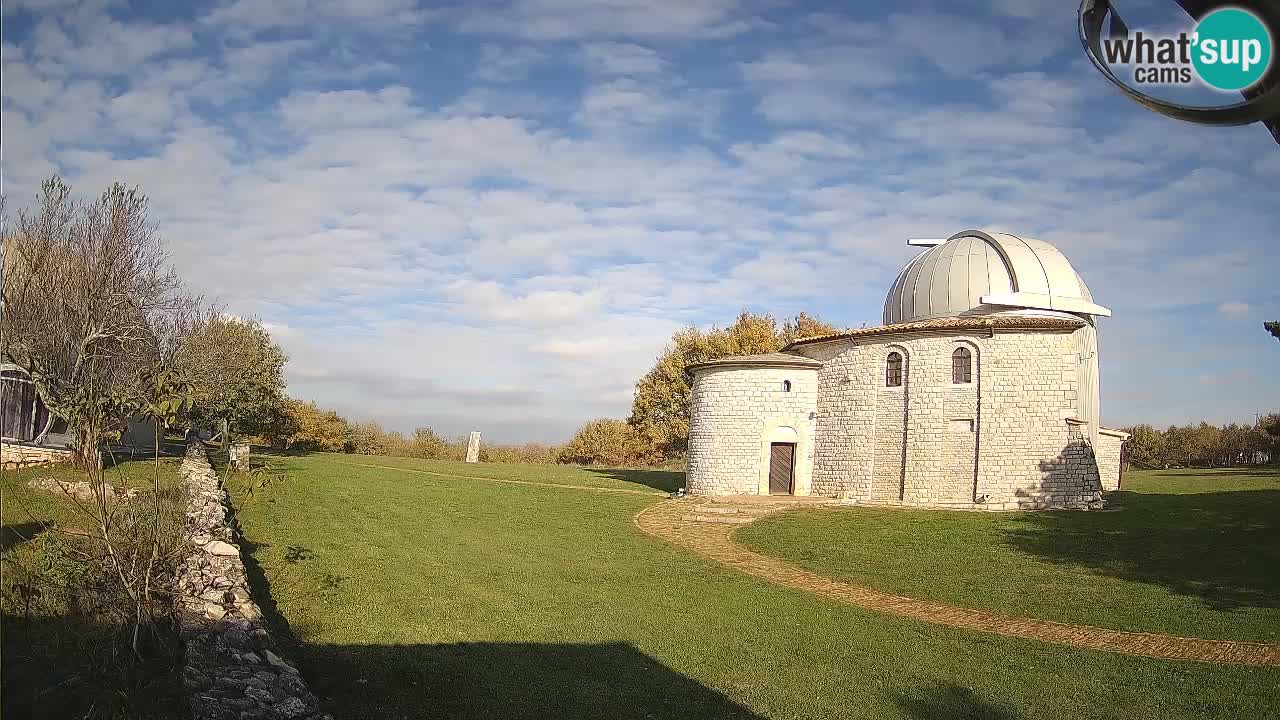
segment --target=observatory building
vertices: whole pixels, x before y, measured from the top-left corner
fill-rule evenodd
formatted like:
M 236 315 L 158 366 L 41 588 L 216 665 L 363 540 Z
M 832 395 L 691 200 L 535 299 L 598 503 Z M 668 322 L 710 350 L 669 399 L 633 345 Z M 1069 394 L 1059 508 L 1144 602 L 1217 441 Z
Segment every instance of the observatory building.
M 856 503 L 1000 510 L 1051 508 L 1101 509 L 1103 491 L 1119 488 L 1121 446 L 1127 435 L 1099 425 L 1098 361 L 1095 319 L 1111 312 L 1095 303 L 1086 285 L 1064 255 L 1048 242 L 970 229 L 943 241 L 910 241 L 929 248 L 903 267 L 885 300 L 882 325 L 798 340 L 773 354 L 730 357 L 691 365 L 692 393 L 687 479 L 688 492 L 706 495 L 759 494 L 828 496 Z

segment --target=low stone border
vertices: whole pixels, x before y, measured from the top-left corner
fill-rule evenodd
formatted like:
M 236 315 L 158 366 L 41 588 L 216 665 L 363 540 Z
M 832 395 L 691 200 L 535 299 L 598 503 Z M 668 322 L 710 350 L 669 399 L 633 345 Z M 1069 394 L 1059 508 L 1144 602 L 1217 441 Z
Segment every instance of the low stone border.
M 319 711 L 319 699 L 309 691 L 297 670 L 280 657 L 265 625 L 261 611 L 251 598 L 246 573 L 229 519 L 229 501 L 200 441 L 191 441 L 180 469 L 188 497 L 187 530 L 195 550 L 177 570 L 176 602 L 186 654 L 183 680 L 194 720 L 333 720 Z
M 78 500 L 91 501 L 96 499 L 95 489 L 91 483 L 84 481 L 61 481 L 55 478 L 44 477 L 32 479 L 28 484 L 32 489 L 58 494 L 66 494 Z M 133 489 L 120 490 L 108 484 L 103 487 L 108 502 L 120 499 L 125 502 L 137 496 L 139 490 Z

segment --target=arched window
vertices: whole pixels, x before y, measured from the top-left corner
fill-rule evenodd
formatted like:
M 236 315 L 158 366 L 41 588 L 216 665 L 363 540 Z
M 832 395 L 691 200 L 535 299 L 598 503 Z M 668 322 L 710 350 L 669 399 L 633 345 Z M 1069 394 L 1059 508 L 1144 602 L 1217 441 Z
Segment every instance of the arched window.
M 903 366 L 903 359 L 901 354 L 895 351 L 890 353 L 887 358 L 886 365 L 886 379 L 885 383 L 886 387 L 898 387 L 902 386 L 903 378 L 902 370 Z
M 953 384 L 967 384 L 972 382 L 972 353 L 967 347 L 959 347 L 953 353 L 952 358 Z
M 784 380 L 782 384 L 782 389 L 784 393 L 789 393 L 792 389 L 792 384 L 790 380 Z

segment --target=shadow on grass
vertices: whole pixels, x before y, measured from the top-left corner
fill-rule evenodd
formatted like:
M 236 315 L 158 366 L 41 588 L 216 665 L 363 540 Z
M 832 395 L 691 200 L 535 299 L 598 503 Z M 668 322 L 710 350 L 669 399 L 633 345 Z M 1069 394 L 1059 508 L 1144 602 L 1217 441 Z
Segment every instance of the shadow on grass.
M 0 527 L 0 553 L 30 541 L 47 529 L 48 523 L 29 521 L 20 523 L 11 524 Z
M 1107 495 L 1109 512 L 1046 512 L 1025 514 L 1005 539 L 1010 546 L 1050 562 L 1082 566 L 1099 573 L 1131 581 L 1160 585 L 1179 595 L 1195 596 L 1219 611 L 1245 607 L 1280 608 L 1280 490 L 1239 490 L 1227 492 L 1178 494 L 1150 494 L 1121 491 Z
M 894 700 L 906 717 L 924 720 L 1017 720 L 1017 713 L 1006 707 L 980 698 L 973 690 L 955 685 L 947 684 L 930 688 L 894 693 Z
M 474 643 L 387 646 L 375 645 L 309 646 L 305 651 L 307 677 L 313 687 L 332 699 L 326 709 L 339 718 L 429 717 L 470 718 L 578 718 L 608 720 L 651 718 L 719 718 L 746 719 L 759 717 L 724 695 L 662 665 L 626 642 L 596 644 Z
M 653 470 L 645 469 L 604 468 L 583 467 L 583 469 L 595 474 L 612 479 L 645 486 L 666 492 L 672 492 L 685 485 L 685 473 L 681 471 Z
M 3 690 L 0 713 L 6 720 L 24 718 L 81 718 L 92 720 L 116 718 L 157 719 L 185 717 L 181 677 L 181 645 L 172 626 L 163 627 L 164 640 L 159 644 L 148 642 L 144 661 L 135 661 L 129 650 L 130 628 L 126 625 L 111 626 L 79 616 L 26 617 L 5 612 L 0 618 L 0 634 L 4 661 L 0 669 Z
M 575 644 L 511 643 L 468 643 L 429 645 L 311 645 L 300 641 L 278 608 L 255 552 L 266 546 L 239 539 L 251 591 L 272 634 L 298 662 L 311 688 L 323 698 L 327 711 L 341 718 L 435 717 L 466 718 L 580 718 L 606 720 L 677 718 L 721 718 L 748 720 L 759 717 L 726 696 L 668 668 L 628 643 Z M 293 563 L 307 562 L 314 556 L 308 547 L 290 546 L 285 561 Z
M 153 460 L 156 454 L 154 447 L 141 446 L 137 447 L 116 445 L 108 448 L 102 454 L 104 468 L 110 468 L 125 462 L 140 460 Z M 172 458 L 181 458 L 185 453 L 186 446 L 184 442 L 176 441 L 163 441 L 160 448 L 160 455 L 161 459 Z

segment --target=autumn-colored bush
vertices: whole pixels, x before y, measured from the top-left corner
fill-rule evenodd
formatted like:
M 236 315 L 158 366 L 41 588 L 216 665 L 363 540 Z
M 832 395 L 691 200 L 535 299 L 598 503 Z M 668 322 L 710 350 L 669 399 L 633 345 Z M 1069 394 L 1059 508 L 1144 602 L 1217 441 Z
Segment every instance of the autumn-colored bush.
M 652 446 L 632 425 L 624 421 L 606 418 L 600 418 L 587 423 L 577 432 L 571 441 L 558 451 L 558 462 L 565 464 L 612 466 L 630 466 L 650 464 L 657 459 Z

